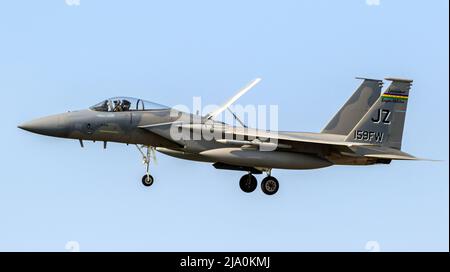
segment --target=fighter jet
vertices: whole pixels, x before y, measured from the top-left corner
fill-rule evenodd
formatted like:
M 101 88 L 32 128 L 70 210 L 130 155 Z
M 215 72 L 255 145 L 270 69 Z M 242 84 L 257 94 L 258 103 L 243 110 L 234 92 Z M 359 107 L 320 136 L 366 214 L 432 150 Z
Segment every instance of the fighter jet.
M 383 81 L 374 79 L 358 78 L 363 80 L 360 86 L 320 133 L 273 131 L 247 127 L 232 111 L 234 116 L 242 125 L 230 125 L 215 119 L 235 102 L 258 83 L 261 79 L 256 79 L 240 90 L 229 100 L 216 110 L 204 116 L 180 111 L 176 109 L 140 99 L 125 97 L 116 97 L 105 100 L 85 110 L 69 112 L 50 116 L 23 123 L 19 128 L 35 133 L 44 135 L 78 140 L 83 148 L 83 140 L 103 142 L 105 149 L 108 141 L 135 145 L 142 155 L 147 172 L 142 178 L 143 185 L 152 186 L 154 179 L 149 170 L 150 163 L 154 160 L 155 151 L 177 158 L 210 163 L 217 169 L 235 170 L 247 172 L 240 178 L 239 185 L 243 192 L 251 193 L 259 186 L 255 174 L 266 174 L 261 183 L 261 190 L 268 195 L 274 195 L 279 189 L 279 182 L 272 174 L 272 169 L 316 169 L 336 165 L 362 165 L 389 164 L 393 160 L 418 160 L 418 158 L 401 151 L 402 138 L 407 107 L 412 80 L 396 78 L 385 78 L 392 83 L 381 93 Z M 214 137 L 204 137 L 205 132 L 212 133 Z

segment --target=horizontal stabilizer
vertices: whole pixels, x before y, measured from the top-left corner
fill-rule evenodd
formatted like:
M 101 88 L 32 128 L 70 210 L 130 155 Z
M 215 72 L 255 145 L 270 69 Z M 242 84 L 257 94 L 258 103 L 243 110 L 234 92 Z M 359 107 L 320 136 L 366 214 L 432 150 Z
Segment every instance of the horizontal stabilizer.
M 403 155 L 387 154 L 368 154 L 363 156 L 366 156 L 364 157 L 379 158 L 383 159 L 400 160 L 414 160 L 438 162 L 443 161 L 441 160 L 437 160 L 424 158 L 420 158 L 409 155 L 401 156 Z
M 379 146 L 355 146 L 351 147 L 352 151 L 357 155 L 372 158 L 386 159 L 395 160 L 420 160 L 435 161 L 429 159 L 419 158 L 394 148 Z
M 400 155 L 390 154 L 367 154 L 363 156 L 366 157 L 383 159 L 400 160 L 420 160 L 420 159 L 413 156 Z

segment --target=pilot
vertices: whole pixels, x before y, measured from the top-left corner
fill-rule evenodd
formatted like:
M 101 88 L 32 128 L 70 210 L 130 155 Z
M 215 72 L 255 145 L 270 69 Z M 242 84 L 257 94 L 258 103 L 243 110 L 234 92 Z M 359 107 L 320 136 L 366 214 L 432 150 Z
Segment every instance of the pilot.
M 115 100 L 114 103 L 114 107 L 113 111 L 116 112 L 124 111 L 123 110 L 121 105 L 121 101 L 119 100 Z
M 125 111 L 129 111 L 131 106 L 131 102 L 128 102 L 130 101 L 124 99 L 122 102 L 122 110 Z

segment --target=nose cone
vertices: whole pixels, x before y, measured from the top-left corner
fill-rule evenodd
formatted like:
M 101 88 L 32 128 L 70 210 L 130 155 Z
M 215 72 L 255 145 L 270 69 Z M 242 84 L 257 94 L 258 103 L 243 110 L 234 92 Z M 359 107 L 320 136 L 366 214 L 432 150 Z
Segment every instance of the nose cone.
M 64 122 L 64 118 L 60 115 L 54 115 L 50 116 L 41 118 L 26 122 L 18 126 L 21 129 L 31 132 L 44 135 L 58 137 L 62 137 L 66 134 Z

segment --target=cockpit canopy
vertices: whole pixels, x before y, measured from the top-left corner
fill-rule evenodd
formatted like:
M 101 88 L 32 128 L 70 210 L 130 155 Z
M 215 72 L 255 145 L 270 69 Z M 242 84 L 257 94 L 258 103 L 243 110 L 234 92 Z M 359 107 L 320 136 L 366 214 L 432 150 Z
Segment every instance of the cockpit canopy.
M 140 99 L 128 97 L 115 97 L 103 101 L 89 108 L 94 111 L 111 112 L 136 111 L 158 110 L 167 109 L 169 108 L 166 106 L 151 102 Z

